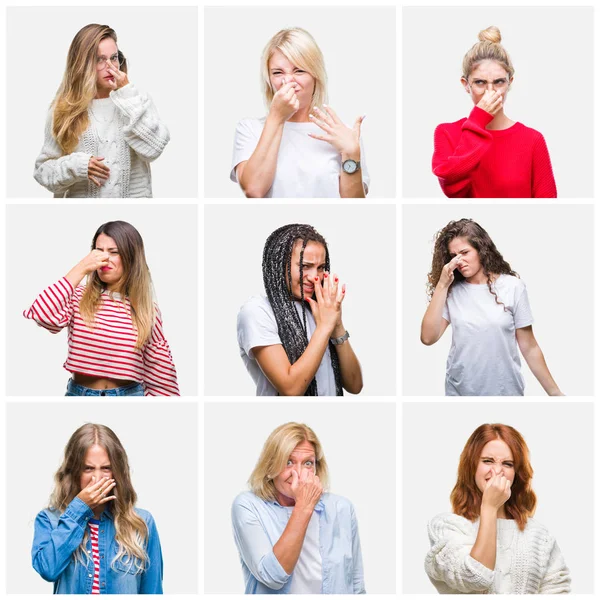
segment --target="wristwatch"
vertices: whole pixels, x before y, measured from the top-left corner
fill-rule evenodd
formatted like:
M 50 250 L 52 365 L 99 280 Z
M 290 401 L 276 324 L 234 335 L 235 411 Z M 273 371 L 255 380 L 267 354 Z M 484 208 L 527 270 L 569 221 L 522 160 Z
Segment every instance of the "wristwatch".
M 342 168 L 344 172 L 348 174 L 352 174 L 360 170 L 360 161 L 355 161 L 352 159 L 346 159 L 342 164 Z
M 330 338 L 331 343 L 334 345 L 340 345 L 344 343 L 350 336 L 349 332 L 346 329 L 346 331 L 341 337 L 335 338 Z

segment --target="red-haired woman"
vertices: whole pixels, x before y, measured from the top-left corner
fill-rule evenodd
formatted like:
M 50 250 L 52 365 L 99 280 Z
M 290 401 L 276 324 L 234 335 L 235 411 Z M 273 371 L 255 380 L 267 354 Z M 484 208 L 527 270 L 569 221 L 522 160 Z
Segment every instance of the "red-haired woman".
M 537 499 L 531 485 L 533 470 L 529 461 L 529 450 L 521 434 L 512 427 L 501 424 L 484 424 L 477 428 L 470 437 L 461 453 L 457 482 L 451 494 L 453 512 L 440 514 L 429 521 L 428 530 L 431 548 L 424 561 L 427 574 L 439 593 L 532 594 L 570 593 L 570 574 L 556 541 L 545 527 L 531 518 L 535 511 Z

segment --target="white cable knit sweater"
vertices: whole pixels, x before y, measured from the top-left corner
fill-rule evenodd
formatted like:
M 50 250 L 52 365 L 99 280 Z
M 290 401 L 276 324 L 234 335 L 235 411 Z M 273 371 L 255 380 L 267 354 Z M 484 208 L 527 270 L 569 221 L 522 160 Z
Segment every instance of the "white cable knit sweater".
M 473 522 L 452 513 L 443 513 L 433 518 L 427 525 L 431 548 L 425 559 L 425 571 L 440 594 L 554 594 L 570 592 L 570 574 L 556 542 L 546 528 L 532 519 L 528 519 L 525 530 L 521 532 L 514 520 L 497 519 L 497 552 L 495 569 L 491 570 L 469 556 L 478 532 L 479 520 Z
M 152 197 L 150 162 L 159 157 L 170 139 L 169 131 L 161 121 L 149 96 L 139 91 L 132 83 L 110 93 L 110 98 L 116 107 L 115 114 L 117 121 L 117 127 L 108 130 L 116 132 L 116 140 L 104 140 L 100 138 L 93 114 L 90 114 L 90 124 L 79 140 L 79 144 L 73 153 L 64 156 L 52 134 L 53 110 L 49 112 L 46 124 L 44 145 L 36 161 L 34 176 L 36 181 L 53 193 L 55 197 L 94 198 L 104 195 L 87 177 L 88 162 L 91 156 L 102 156 L 101 149 L 106 143 L 115 146 L 115 153 L 119 166 L 119 183 L 113 187 L 121 197 Z

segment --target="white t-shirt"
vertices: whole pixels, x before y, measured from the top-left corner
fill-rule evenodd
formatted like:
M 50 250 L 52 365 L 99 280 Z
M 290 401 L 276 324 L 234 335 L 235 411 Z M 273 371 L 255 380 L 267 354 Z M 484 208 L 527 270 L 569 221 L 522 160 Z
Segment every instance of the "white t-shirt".
M 452 343 L 447 362 L 445 392 L 446 396 L 524 396 L 524 380 L 520 370 L 520 360 L 515 330 L 531 325 L 533 321 L 525 284 L 519 278 L 502 274 L 493 284 L 499 300 L 505 305 L 498 304 L 486 284 L 472 284 L 462 281 L 453 285 L 444 307 L 443 316 L 452 326 Z
M 262 346 L 282 344 L 273 310 L 266 296 L 253 296 L 241 307 L 237 321 L 237 334 L 240 353 L 246 367 L 257 387 L 256 396 L 274 396 L 278 395 L 277 391 L 264 374 L 253 355 L 252 348 Z M 317 387 L 319 396 L 336 396 L 335 378 L 332 366 L 329 347 L 327 347 L 316 374 Z M 308 306 L 306 310 L 307 336 L 310 341 L 312 335 L 316 328 L 316 324 Z M 295 302 L 296 308 L 302 321 L 302 306 L 300 302 Z
M 319 515 L 315 512 L 313 512 L 308 526 L 299 558 L 293 571 L 292 578 L 288 593 L 291 594 L 321 594 L 322 578 L 322 561 L 320 551 L 319 520 Z M 293 507 L 286 507 L 288 511 L 288 518 L 292 515 Z
M 298 123 L 289 121 L 285 123 L 278 155 L 276 171 L 272 187 L 265 197 L 288 198 L 339 198 L 339 180 L 341 169 L 341 154 L 329 143 L 309 137 L 308 133 L 323 134 L 322 130 L 314 123 Z M 266 117 L 259 119 L 249 118 L 241 120 L 237 125 L 235 134 L 232 167 L 230 177 L 232 181 L 238 182 L 235 170 L 238 164 L 249 159 L 256 148 L 264 126 Z M 363 144 L 361 139 L 361 170 L 363 183 L 368 191 L 370 180 L 367 169 Z

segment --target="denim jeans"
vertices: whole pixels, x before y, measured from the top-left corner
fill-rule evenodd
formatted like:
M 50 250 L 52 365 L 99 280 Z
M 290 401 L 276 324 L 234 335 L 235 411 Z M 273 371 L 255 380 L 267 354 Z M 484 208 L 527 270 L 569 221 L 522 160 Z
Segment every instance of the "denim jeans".
M 65 396 L 144 396 L 144 389 L 141 383 L 133 383 L 126 386 L 102 390 L 92 389 L 78 384 L 71 379 L 69 379 Z

